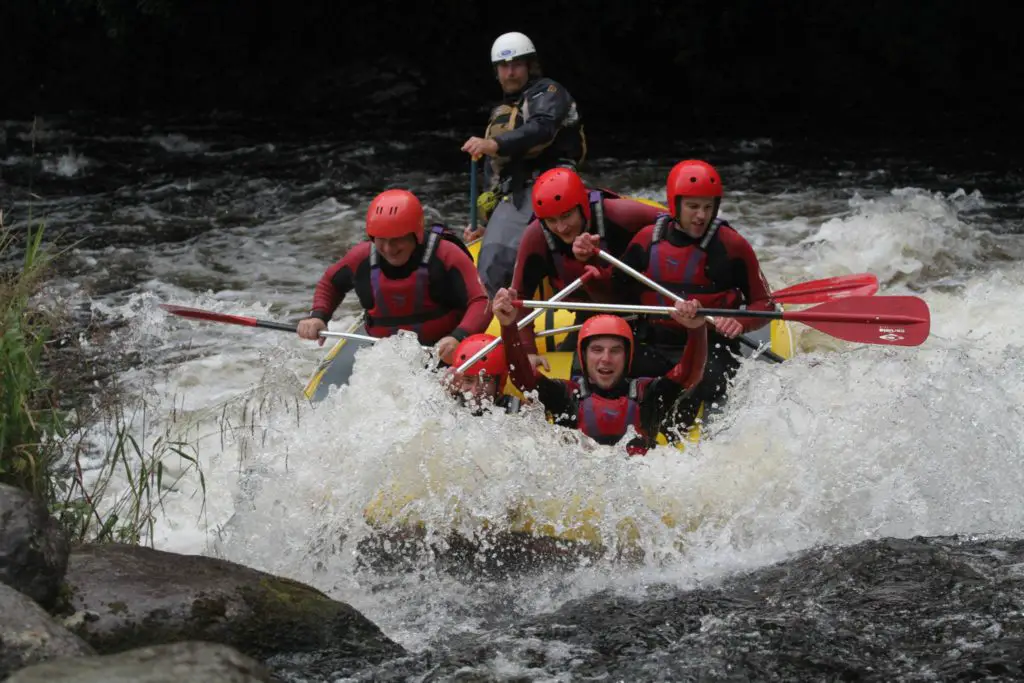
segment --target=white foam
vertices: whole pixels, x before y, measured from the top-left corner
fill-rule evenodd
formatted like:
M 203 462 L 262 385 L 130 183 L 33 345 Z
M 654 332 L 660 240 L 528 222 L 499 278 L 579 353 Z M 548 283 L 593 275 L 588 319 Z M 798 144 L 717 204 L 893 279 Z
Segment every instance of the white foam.
M 74 177 L 91 164 L 90 160 L 81 154 L 77 154 L 72 150 L 68 150 L 68 152 L 60 156 L 55 160 L 43 160 L 43 170 L 48 173 L 58 176 L 68 178 Z
M 168 497 L 156 528 L 156 545 L 177 551 L 213 553 L 312 583 L 360 608 L 406 646 L 422 647 L 434 633 L 450 629 L 491 598 L 446 578 L 394 579 L 390 590 L 371 593 L 353 565 L 352 543 L 369 532 L 364 508 L 393 486 L 413 499 L 407 509 L 434 530 L 473 530 L 520 504 L 580 499 L 598 511 L 600 532 L 613 535 L 621 519 L 635 520 L 649 554 L 659 560 L 635 572 L 599 567 L 507 587 L 527 609 L 550 609 L 572 597 L 609 586 L 629 593 L 659 579 L 686 585 L 736 569 L 766 564 L 815 543 L 847 543 L 883 535 L 946 534 L 1019 534 L 1024 523 L 1024 484 L 1021 473 L 1024 378 L 1018 330 L 1024 271 L 1019 262 L 985 263 L 990 239 L 960 218 L 986 201 L 974 190 L 943 195 L 905 187 L 885 195 L 840 202 L 808 191 L 798 198 L 746 195 L 724 206 L 755 244 L 773 286 L 852 272 L 876 272 L 884 294 L 915 293 L 928 301 L 933 317 L 932 337 L 919 349 L 843 344 L 795 325 L 803 355 L 786 364 L 746 363 L 711 440 L 683 454 L 663 447 L 638 460 L 547 425 L 536 415 L 474 417 L 455 407 L 423 366 L 421 351 L 408 339 L 389 340 L 360 351 L 352 382 L 314 409 L 295 397 L 322 352 L 288 334 L 169 319 L 155 310 L 156 299 L 263 317 L 306 308 L 316 280 L 328 264 L 323 248 L 360 230 L 353 208 L 329 199 L 295 219 L 233 233 L 211 266 L 202 251 L 168 246 L 147 251 L 154 277 L 142 296 L 116 304 L 137 321 L 126 335 L 152 358 L 176 354 L 189 340 L 207 355 L 178 362 L 168 375 L 140 369 L 132 381 L 147 382 L 165 424 L 173 395 L 196 423 L 208 494 L 204 510 L 192 479 Z M 228 262 L 250 286 L 221 286 L 200 297 L 174 274 L 194 270 L 209 282 Z M 669 529 L 661 519 L 666 511 L 681 526 Z M 794 202 L 805 208 L 818 205 L 821 211 L 794 212 Z M 226 232 L 201 238 L 213 246 Z

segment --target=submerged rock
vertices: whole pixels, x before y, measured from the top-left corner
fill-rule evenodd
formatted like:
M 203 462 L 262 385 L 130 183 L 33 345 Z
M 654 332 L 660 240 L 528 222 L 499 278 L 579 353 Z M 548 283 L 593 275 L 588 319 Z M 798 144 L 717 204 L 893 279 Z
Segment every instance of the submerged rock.
M 86 660 L 64 659 L 28 667 L 8 679 L 8 683 L 181 683 L 192 681 L 207 683 L 264 683 L 274 680 L 268 670 L 258 662 L 225 645 L 192 641 L 173 644 L 139 648 L 116 654 L 93 657 Z
M 79 657 L 96 654 L 91 647 L 58 623 L 30 598 L 8 586 L 0 584 L 0 680 L 10 673 L 28 665 L 57 658 Z
M 60 593 L 60 586 L 67 566 L 70 546 L 66 537 L 43 503 L 23 490 L 0 483 L 0 581 L 27 595 L 48 609 L 54 606 Z
M 384 635 L 379 628 L 352 607 L 332 599 L 312 587 L 216 558 L 177 554 L 133 546 L 112 544 L 83 546 L 72 553 L 67 578 L 75 614 L 65 622 L 100 653 L 114 653 L 141 646 L 200 640 L 230 645 L 244 653 L 262 659 L 276 654 L 304 652 L 331 652 L 334 659 L 371 662 L 402 654 L 403 649 Z

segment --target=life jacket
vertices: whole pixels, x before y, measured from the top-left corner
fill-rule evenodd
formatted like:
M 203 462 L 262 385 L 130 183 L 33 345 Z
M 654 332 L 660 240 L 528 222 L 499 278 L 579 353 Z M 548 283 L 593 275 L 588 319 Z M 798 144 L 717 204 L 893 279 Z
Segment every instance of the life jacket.
M 528 97 L 536 93 L 531 89 L 532 83 L 527 85 L 514 103 L 503 103 L 492 109 L 484 137 L 489 140 L 523 125 L 530 118 Z M 551 166 L 564 166 L 574 170 L 583 163 L 587 153 L 586 138 L 581 125 L 577 125 L 580 118 L 576 104 L 573 100 L 569 111 L 563 121 L 559 122 L 560 129 L 552 139 L 529 149 L 522 158 L 530 160 L 535 159 L 555 143 L 563 129 L 572 128 L 570 133 L 579 136 L 579 154 L 573 158 L 557 159 Z M 501 194 L 505 194 L 515 188 L 508 187 L 508 167 L 512 157 L 489 157 L 491 168 L 491 186 L 485 189 Z
M 585 271 L 585 263 L 578 261 L 575 257 L 567 258 L 559 247 L 557 237 L 541 223 L 541 229 L 553 262 L 554 270 L 554 276 L 549 278 L 555 290 L 560 290 L 583 275 Z M 590 190 L 588 198 L 591 210 L 591 218 L 587 226 L 587 233 L 599 235 L 600 240 L 600 248 L 607 250 L 607 243 L 602 190 Z
M 716 237 L 721 226 L 729 227 L 727 221 L 715 218 L 700 241 L 682 246 L 676 246 L 666 239 L 666 231 L 671 229 L 672 218 L 667 214 L 661 214 L 655 224 L 649 249 L 648 264 L 644 274 L 667 289 L 679 295 L 698 299 L 703 307 L 737 308 L 742 302 L 742 295 L 738 289 L 731 286 L 728 257 L 723 242 Z M 642 290 L 640 298 L 643 305 L 668 306 L 675 302 L 648 287 Z M 675 328 L 679 326 L 665 316 L 654 316 L 648 322 Z
M 632 425 L 638 434 L 642 434 L 640 403 L 643 397 L 638 379 L 630 379 L 627 394 L 616 399 L 605 398 L 590 391 L 588 383 L 581 377 L 572 379 L 578 388 L 576 418 L 576 427 L 602 445 L 614 445 L 625 435 L 628 427 Z
M 432 300 L 429 290 L 429 272 L 431 263 L 436 257 L 437 246 L 442 239 L 455 242 L 468 254 L 468 249 L 441 225 L 433 225 L 427 235 L 426 244 L 418 266 L 412 274 L 402 279 L 392 279 L 384 276 L 381 270 L 379 254 L 371 243 L 369 258 L 371 287 L 373 295 L 373 308 L 367 311 L 365 325 L 367 334 L 380 338 L 392 335 L 401 330 L 409 330 L 416 333 L 421 344 L 433 344 L 452 333 L 465 312 L 448 308 Z

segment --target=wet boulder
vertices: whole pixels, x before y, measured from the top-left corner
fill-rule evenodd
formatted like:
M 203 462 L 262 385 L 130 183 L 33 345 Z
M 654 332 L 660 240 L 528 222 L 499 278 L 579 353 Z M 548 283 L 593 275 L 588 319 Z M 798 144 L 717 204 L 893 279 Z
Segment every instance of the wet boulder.
M 274 680 L 268 670 L 258 662 L 225 645 L 191 641 L 179 643 L 139 648 L 120 653 L 95 657 L 85 660 L 62 659 L 28 667 L 8 679 L 8 683 L 179 683 L 183 681 L 201 681 L 205 683 L 262 683 Z
M 8 585 L 30 597 L 49 610 L 54 606 L 60 593 L 60 586 L 67 566 L 70 547 L 68 540 L 43 503 L 23 490 L 0 483 L 0 582 Z
M 32 599 L 8 586 L 0 584 L 0 680 L 12 672 L 32 664 L 58 658 L 69 658 L 95 654 L 92 648 L 57 622 Z
M 84 545 L 72 552 L 67 575 L 70 603 L 75 612 L 65 623 L 100 653 L 115 653 L 142 646 L 201 640 L 228 645 L 261 660 L 276 654 L 306 652 L 331 653 L 333 659 L 372 662 L 403 654 L 402 648 L 385 636 L 380 629 L 351 606 L 334 600 L 310 586 L 216 558 L 170 553 L 127 544 Z

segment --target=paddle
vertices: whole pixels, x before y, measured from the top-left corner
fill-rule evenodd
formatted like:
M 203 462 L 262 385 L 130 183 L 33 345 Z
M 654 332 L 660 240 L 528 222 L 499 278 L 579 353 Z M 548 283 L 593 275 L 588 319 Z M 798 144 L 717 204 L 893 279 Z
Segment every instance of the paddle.
M 161 308 L 173 314 L 183 317 L 206 321 L 279 330 L 297 333 L 297 325 L 258 319 L 251 317 L 220 313 L 211 311 L 170 304 L 160 304 Z M 374 343 L 381 340 L 371 336 L 351 333 L 324 331 L 319 332 L 319 337 L 335 337 L 358 341 Z
M 597 255 L 625 272 L 642 283 L 667 297 L 676 301 L 685 300 L 681 296 L 662 286 L 600 248 L 595 248 Z M 746 336 L 738 336 L 738 341 L 749 348 L 761 351 L 761 355 L 776 363 L 781 363 L 786 359 L 766 348 L 762 350 L 762 345 Z M 706 316 L 707 320 L 713 324 L 713 318 Z
M 800 322 L 837 338 L 853 342 L 887 345 L 912 346 L 920 345 L 928 338 L 930 329 L 930 309 L 922 299 L 912 296 L 895 296 L 869 297 L 862 296 L 844 298 L 824 303 L 802 311 L 755 311 L 731 309 L 699 309 L 699 314 L 738 318 L 752 317 Z M 675 308 L 666 306 L 654 306 L 565 302 L 553 303 L 545 301 L 514 300 L 514 306 L 530 308 L 556 308 L 614 313 L 668 314 Z
M 470 212 L 470 226 L 474 232 L 477 228 L 477 217 L 478 213 L 477 202 L 477 162 L 476 158 L 471 157 L 470 166 L 470 188 L 469 192 Z
M 869 296 L 875 294 L 878 290 L 878 277 L 869 273 L 861 273 L 834 277 L 800 283 L 774 292 L 771 296 L 772 301 L 779 303 L 802 304 L 814 304 L 851 296 Z
M 875 275 L 868 273 L 839 276 L 800 283 L 777 291 L 772 294 L 772 300 L 780 303 L 801 304 L 821 303 L 835 299 L 851 296 L 871 296 L 878 290 L 878 281 Z M 540 338 L 573 332 L 581 329 L 582 324 L 541 331 L 535 335 Z M 633 320 L 637 316 L 626 316 L 625 320 Z
M 550 298 L 549 302 L 559 302 L 582 286 L 590 279 L 600 273 L 594 266 L 588 266 L 583 275 L 572 282 Z M 500 335 L 471 356 L 457 368 L 457 373 L 464 373 L 478 360 L 502 343 Z M 517 329 L 522 330 L 542 314 L 544 310 L 538 309 L 525 317 L 517 323 Z
M 540 338 L 573 332 L 579 330 L 583 327 L 583 323 L 582 324 L 574 325 L 537 332 L 535 337 Z M 628 321 L 636 319 L 636 316 L 624 316 L 624 319 Z

